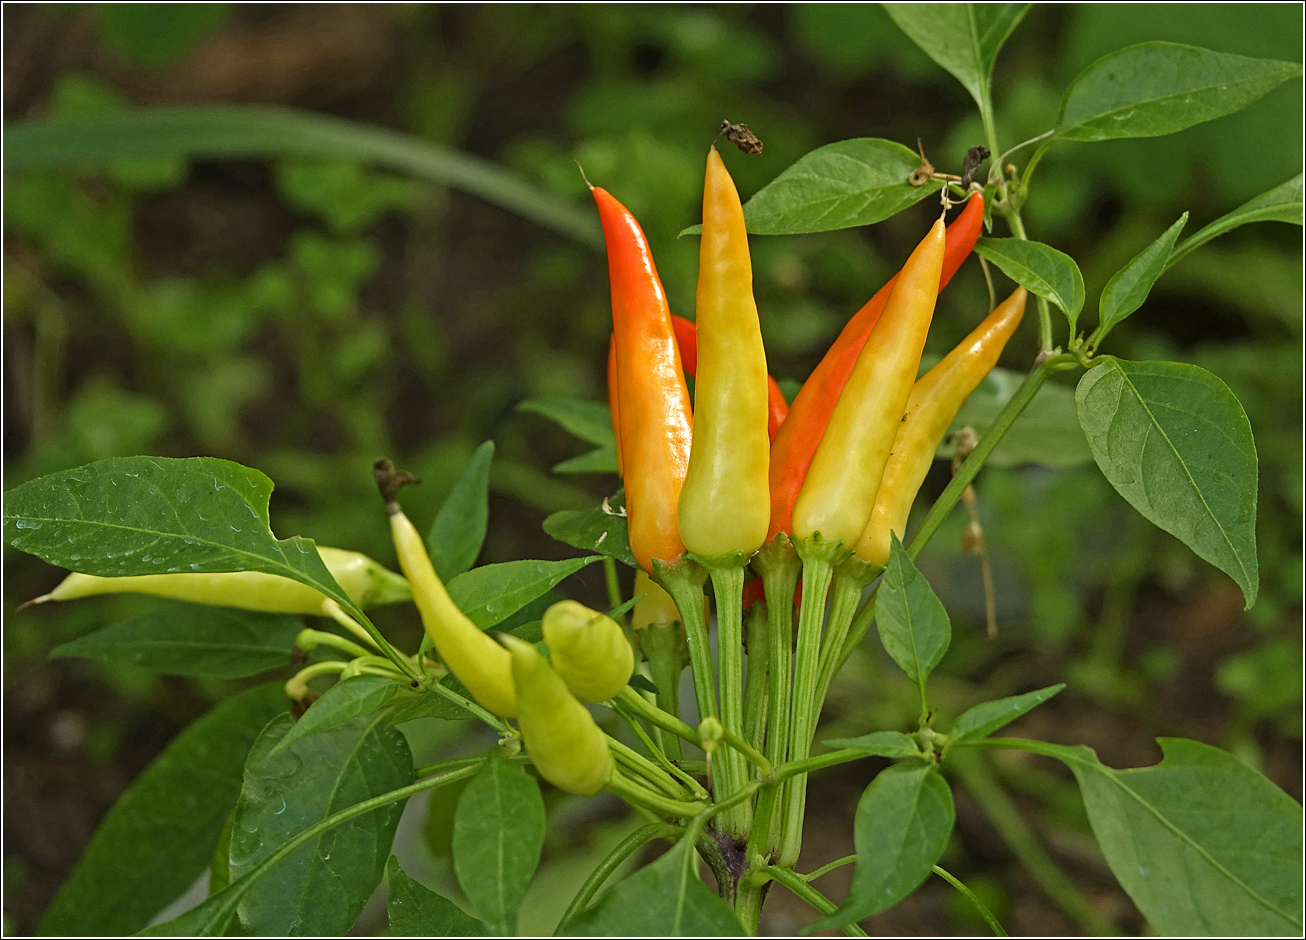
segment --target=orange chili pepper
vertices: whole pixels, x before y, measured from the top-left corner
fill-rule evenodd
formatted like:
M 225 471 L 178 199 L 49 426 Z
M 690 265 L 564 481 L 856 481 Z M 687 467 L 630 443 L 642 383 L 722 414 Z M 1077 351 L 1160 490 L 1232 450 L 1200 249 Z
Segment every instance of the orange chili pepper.
M 677 516 L 680 493 L 688 466 L 692 432 L 692 412 L 667 301 L 646 237 L 633 215 L 605 189 L 591 187 L 599 212 L 608 254 L 614 329 L 614 368 L 617 405 L 613 414 L 625 492 L 631 552 L 646 571 L 652 571 L 652 560 L 675 561 L 684 551 Z
M 672 321 L 686 374 L 694 378 L 697 374 L 697 330 L 694 322 L 673 313 Z M 768 429 L 769 436 L 773 442 L 786 416 L 790 407 L 775 378 L 768 374 Z
M 848 322 L 796 396 L 782 425 L 773 440 L 769 470 L 771 513 L 768 541 L 780 532 L 792 533 L 793 508 L 840 395 L 873 328 L 879 319 L 898 277 L 896 273 Z M 983 228 L 984 202 L 982 195 L 975 192 L 962 212 L 947 229 L 945 252 L 939 290 L 943 289 L 972 250 Z

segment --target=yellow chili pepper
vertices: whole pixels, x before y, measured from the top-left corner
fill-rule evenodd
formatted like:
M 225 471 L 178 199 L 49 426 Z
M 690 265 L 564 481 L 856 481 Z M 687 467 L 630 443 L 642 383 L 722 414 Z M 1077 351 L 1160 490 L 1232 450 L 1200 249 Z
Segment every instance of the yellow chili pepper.
M 806 538 L 818 533 L 827 540 L 840 539 L 846 547 L 853 547 L 864 531 L 875 502 L 875 497 L 914 381 L 938 293 L 945 247 L 945 225 L 938 220 L 909 258 L 900 273 L 881 316 L 861 352 L 852 373 L 839 398 L 795 504 L 793 522 L 795 537 Z
M 765 540 L 770 514 L 768 472 L 769 451 L 767 366 L 752 288 L 752 273 L 743 213 L 737 191 L 716 149 L 709 150 L 705 180 L 696 314 L 698 359 L 694 406 L 695 420 L 688 470 L 679 500 L 679 531 L 687 549 L 701 556 L 714 557 L 738 551 L 753 553 Z
M 594 796 L 612 775 L 614 764 L 606 737 L 583 704 L 570 692 L 561 678 L 531 643 L 509 635 L 501 635 L 511 662 L 511 672 L 516 691 L 519 724 L 526 750 L 541 776 L 562 790 L 584 796 Z
M 502 717 L 516 717 L 517 707 L 509 656 L 506 650 L 479 628 L 453 603 L 435 570 L 420 534 L 395 502 L 387 502 L 392 536 L 401 566 L 408 580 L 425 629 L 432 640 L 440 660 L 487 710 Z
M 1008 299 L 994 309 L 980 325 L 913 386 L 879 489 L 869 523 L 855 550 L 858 557 L 875 564 L 888 565 L 891 531 L 902 539 L 912 502 L 929 469 L 938 446 L 962 404 L 994 366 L 1005 345 L 1023 317 L 1026 303 L 1026 290 L 1020 286 Z
M 615 697 L 625 688 L 634 671 L 634 652 L 621 627 L 611 618 L 571 599 L 556 603 L 547 609 L 542 619 L 543 637 L 548 646 L 553 667 L 575 696 L 585 702 L 603 702 Z
M 102 577 L 78 573 L 71 574 L 49 593 L 29 602 L 63 601 L 104 594 L 137 593 L 197 603 L 271 613 L 322 614 L 327 597 L 315 589 L 295 580 L 263 572 L 246 571 L 222 573 L 178 573 L 117 577 Z M 320 546 L 318 551 L 327 568 L 349 597 L 362 608 L 411 599 L 411 592 L 403 578 L 361 553 Z

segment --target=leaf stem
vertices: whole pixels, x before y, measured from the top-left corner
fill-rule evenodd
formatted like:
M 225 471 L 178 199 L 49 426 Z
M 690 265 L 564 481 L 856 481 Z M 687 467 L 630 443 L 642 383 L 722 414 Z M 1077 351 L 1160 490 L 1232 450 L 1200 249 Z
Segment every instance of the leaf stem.
M 618 579 L 618 575 L 615 560 L 609 556 L 604 556 L 603 561 L 605 583 L 608 595 L 609 607 L 614 610 L 622 606 L 624 602 L 622 593 Z M 627 622 L 627 618 L 624 614 L 618 619 L 624 626 Z
M 781 884 L 822 914 L 828 916 L 836 910 L 837 905 L 814 888 L 800 875 L 787 868 L 774 865 L 767 865 L 756 869 L 757 872 Z M 849 936 L 866 937 L 865 931 L 855 923 L 841 926 L 842 931 Z
M 813 881 L 838 868 L 856 862 L 857 856 L 853 854 L 835 860 L 802 877 L 809 882 Z
M 1008 935 L 996 918 L 980 900 L 965 884 L 938 865 L 932 867 L 933 872 L 949 883 L 971 902 L 998 937 L 1007 937 Z
M 675 843 L 684 835 L 684 828 L 670 823 L 659 822 L 647 825 L 630 834 L 609 853 L 589 875 L 563 914 L 555 935 L 561 933 L 571 920 L 585 910 L 593 896 L 608 878 L 633 854 L 644 845 L 659 838 Z

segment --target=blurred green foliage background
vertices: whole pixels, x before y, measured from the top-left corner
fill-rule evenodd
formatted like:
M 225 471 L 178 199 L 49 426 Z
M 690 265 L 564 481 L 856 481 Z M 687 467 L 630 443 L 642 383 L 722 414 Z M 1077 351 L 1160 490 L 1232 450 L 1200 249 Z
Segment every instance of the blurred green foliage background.
M 463 194 L 343 160 L 133 161 L 105 171 L 8 173 L 4 186 L 4 486 L 101 458 L 138 453 L 221 456 L 261 469 L 274 480 L 273 529 L 367 552 L 394 565 L 369 463 L 383 453 L 423 477 L 407 507 L 424 527 L 478 442 L 496 440 L 490 534 L 481 562 L 573 554 L 539 530 L 548 511 L 589 506 L 616 486 L 611 477 L 551 475 L 548 468 L 582 447 L 539 416 L 514 410 L 527 397 L 603 398 L 609 314 L 603 255 Z M 692 314 L 698 242 L 675 234 L 698 219 L 704 151 L 723 117 L 749 123 L 766 145 L 758 159 L 726 158 L 745 199 L 813 146 L 860 135 L 921 143 L 937 168 L 953 171 L 982 133 L 968 95 L 871 5 L 5 5 L 5 120 L 105 115 L 141 105 L 277 102 L 400 130 L 495 161 L 557 196 L 589 208 L 576 163 L 633 210 L 647 230 L 674 312 Z M 1117 767 L 1154 762 L 1156 734 L 1183 734 L 1233 749 L 1300 798 L 1302 544 L 1302 266 L 1300 229 L 1265 224 L 1243 228 L 1198 251 L 1160 281 L 1145 307 L 1111 335 L 1105 353 L 1198 363 L 1226 381 L 1248 410 L 1260 455 L 1261 598 L 1247 614 L 1233 583 L 1131 512 L 1094 467 L 987 469 L 976 489 L 995 576 L 1000 636 L 986 639 L 978 561 L 959 550 L 960 511 L 920 562 L 954 618 L 954 645 L 939 675 L 943 710 L 1065 679 L 1071 688 L 1018 728 L 1031 736 L 1091 745 Z M 57 643 L 119 618 L 137 602 L 122 598 L 14 613 L 15 604 L 49 589 L 61 573 L 5 551 L 6 932 L 31 930 L 103 811 L 154 752 L 228 687 L 45 656 Z M 1112 273 L 1187 210 L 1191 231 L 1301 171 L 1302 88 L 1284 85 L 1245 111 L 1165 138 L 1057 146 L 1042 165 L 1025 213 L 1030 236 L 1067 252 L 1082 266 L 1090 304 Z M 1302 8 L 1293 4 L 1036 5 L 1002 51 L 994 81 L 1000 140 L 1009 146 L 1051 127 L 1063 87 L 1096 57 L 1137 41 L 1165 39 L 1241 54 L 1302 61 Z M 923 204 L 871 229 L 752 240 L 756 293 L 773 374 L 801 382 L 846 318 L 899 266 L 935 208 Z M 1015 933 L 1074 929 L 1017 871 L 983 816 L 963 798 L 949 867 L 973 881 Z M 1095 904 L 1131 925 L 1128 901 L 1104 878 L 1071 787 L 1022 764 L 997 769 Z M 869 645 L 835 685 L 828 726 L 832 734 L 904 726 L 911 705 Z M 544 884 L 564 884 L 613 834 L 613 809 L 555 813 Z M 934 886 L 877 919 L 878 930 L 903 933 L 970 932 L 973 914 Z M 942 298 L 927 351 L 946 352 L 988 308 L 982 273 L 972 261 Z M 807 869 L 847 852 L 854 795 L 834 781 L 830 806 L 814 817 Z M 1036 351 L 1032 317 L 1003 358 L 1023 370 Z M 424 828 L 437 867 L 449 824 L 438 804 Z M 600 603 L 602 579 L 595 568 L 565 585 L 574 596 Z M 776 903 L 764 928 L 784 933 L 812 918 Z M 402 610 L 380 621 L 399 638 L 416 639 L 416 619 Z M 924 496 L 941 491 L 948 469 L 939 463 Z

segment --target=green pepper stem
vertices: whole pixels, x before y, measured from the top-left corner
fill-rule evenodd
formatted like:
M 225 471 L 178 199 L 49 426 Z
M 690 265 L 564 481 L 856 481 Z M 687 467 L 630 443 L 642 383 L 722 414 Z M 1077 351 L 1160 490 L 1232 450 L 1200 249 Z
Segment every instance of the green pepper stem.
M 765 734 L 769 704 L 769 663 L 768 612 L 764 601 L 757 601 L 747 613 L 746 629 L 748 660 L 744 704 L 744 738 L 756 747 L 764 747 Z
M 325 645 L 346 654 L 353 658 L 372 655 L 368 650 L 345 638 L 329 632 L 316 630 L 311 628 L 306 628 L 296 635 L 295 646 L 305 652 L 310 652 L 319 645 Z
M 793 663 L 793 612 L 796 587 L 802 564 L 791 540 L 786 534 L 780 533 L 754 556 L 753 565 L 761 575 L 767 601 L 768 629 L 769 724 L 764 752 L 774 767 L 787 759 L 792 721 Z M 761 856 L 779 848 L 781 834 L 779 828 L 772 829 L 775 817 L 768 813 L 766 831 L 760 833 L 756 824 L 750 842 L 756 842 L 759 837 L 765 838 L 764 850 L 755 852 Z M 773 800 L 780 799 L 778 790 Z
M 715 793 L 727 800 L 742 788 L 749 776 L 742 749 L 757 753 L 743 738 L 743 652 L 742 593 L 747 556 L 740 552 L 719 558 L 697 558 L 710 574 L 716 599 L 720 701 L 720 720 L 732 749 L 721 754 L 715 781 Z M 751 805 L 742 803 L 721 814 L 721 827 L 737 839 L 745 839 L 752 823 Z
M 686 818 L 694 817 L 707 808 L 707 804 L 700 801 L 691 802 L 669 799 L 624 776 L 620 770 L 614 767 L 613 772 L 605 785 L 606 789 L 630 803 L 652 811 L 663 817 Z
M 625 744 L 609 736 L 608 745 L 618 763 L 638 776 L 642 781 L 658 790 L 668 798 L 678 800 L 690 795 L 671 775 Z
M 635 715 L 620 704 L 617 700 L 613 700 L 610 704 L 627 722 L 661 768 L 681 782 L 696 799 L 710 799 L 710 795 L 701 785 L 666 756 L 645 731 Z M 679 738 L 671 738 L 679 744 Z M 655 729 L 661 735 L 661 729 Z
M 285 685 L 287 696 L 295 701 L 300 701 L 308 694 L 307 681 L 317 676 L 332 673 L 341 673 L 349 665 L 346 661 L 330 660 L 309 665 L 303 668 L 288 680 Z
M 685 628 L 695 691 L 700 717 L 718 717 L 713 665 L 703 607 L 702 587 L 708 572 L 687 556 L 669 565 L 654 559 L 655 579 L 673 597 Z
M 793 710 L 790 737 L 790 760 L 801 760 L 808 756 L 817 720 L 815 699 L 826 598 L 835 567 L 852 553 L 844 548 L 841 540 L 827 540 L 816 534 L 796 542 L 797 553 L 803 560 L 803 588 L 794 671 Z M 782 830 L 778 864 L 792 869 L 800 853 L 806 792 L 806 777 L 799 777 L 786 788 L 781 818 Z
M 848 641 L 855 612 L 864 590 L 884 569 L 880 566 L 871 564 L 854 556 L 839 566 L 834 575 L 828 626 L 822 643 L 814 704 L 818 714 L 834 677 L 844 662 L 843 650 Z

